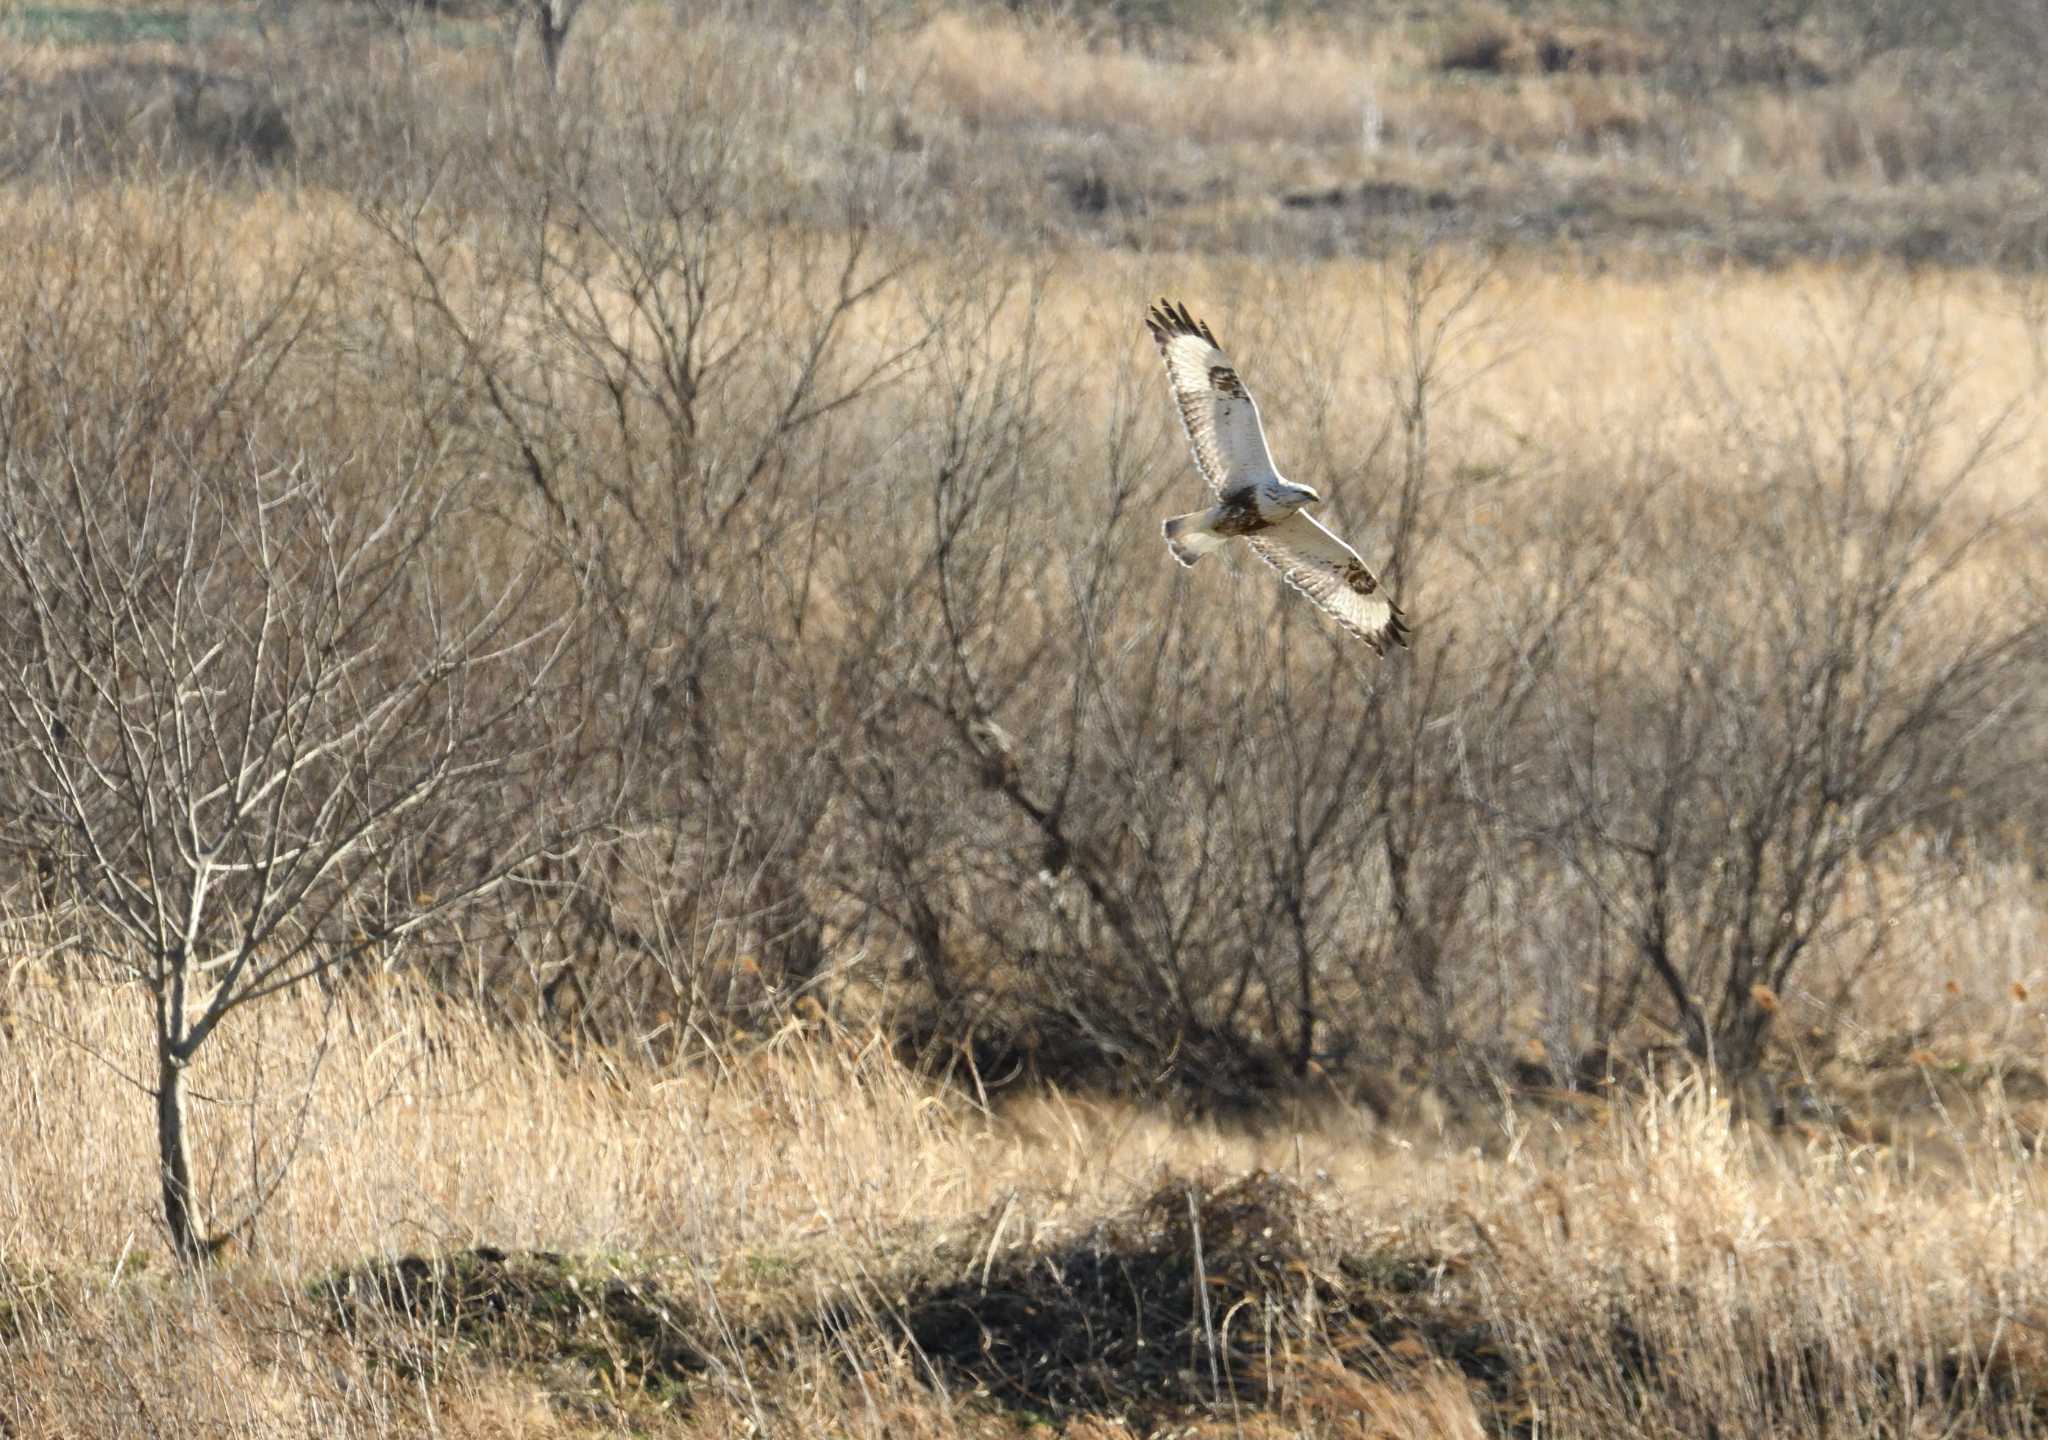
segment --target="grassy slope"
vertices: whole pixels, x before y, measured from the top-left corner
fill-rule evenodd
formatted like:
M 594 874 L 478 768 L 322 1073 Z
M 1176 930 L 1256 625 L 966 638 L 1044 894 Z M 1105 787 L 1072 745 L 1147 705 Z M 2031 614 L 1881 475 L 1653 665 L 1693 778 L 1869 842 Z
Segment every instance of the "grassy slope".
M 1947 1085 L 1923 1068 L 1931 1141 L 1882 1146 L 1730 1127 L 1726 1100 L 1695 1080 L 1389 1133 L 1342 1106 L 1302 1113 L 1255 1135 L 1046 1094 L 981 1105 L 918 1081 L 859 1035 L 790 1031 L 708 1064 L 657 1067 L 610 1055 L 560 1056 L 534 1037 L 496 1033 L 407 985 L 395 984 L 326 1007 L 305 995 L 228 1035 L 201 1075 L 207 1170 L 224 1193 L 292 1150 L 297 1160 L 255 1232 L 203 1284 L 166 1273 L 150 1223 L 142 1096 L 110 1077 L 138 1053 L 138 997 L 105 987 L 24 986 L 13 996 L 0 1078 L 0 1417 L 13 1433 L 598 1433 L 622 1424 L 659 1434 L 955 1435 L 1148 1433 L 1298 1435 L 1694 1432 L 1707 1417 L 1774 1433 L 1868 1434 L 1879 1420 L 2002 1434 L 2044 1402 L 2038 1279 L 2048 1232 L 2031 1135 L 1995 1084 Z

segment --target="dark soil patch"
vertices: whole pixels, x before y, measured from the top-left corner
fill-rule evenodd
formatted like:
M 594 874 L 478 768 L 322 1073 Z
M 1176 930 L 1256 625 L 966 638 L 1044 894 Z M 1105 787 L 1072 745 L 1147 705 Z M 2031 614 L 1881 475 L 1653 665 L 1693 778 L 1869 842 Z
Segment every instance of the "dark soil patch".
M 321 1282 L 315 1293 L 346 1332 L 375 1334 L 396 1324 L 456 1336 L 520 1360 L 571 1360 L 589 1371 L 647 1386 L 679 1380 L 708 1368 L 710 1362 L 693 1337 L 702 1330 L 695 1306 L 650 1277 L 605 1272 L 610 1268 L 543 1251 L 509 1252 L 489 1246 L 437 1257 L 409 1256 L 362 1265 Z
M 892 1346 L 907 1335 L 926 1361 L 917 1370 L 1020 1416 L 1116 1415 L 1148 1433 L 1169 1422 L 1248 1407 L 1284 1407 L 1327 1378 L 1333 1357 L 1347 1370 L 1384 1377 L 1426 1366 L 1454 1366 L 1504 1407 L 1514 1383 L 1506 1359 L 1477 1315 L 1445 1305 L 1440 1281 L 1458 1262 L 1411 1255 L 1346 1251 L 1326 1209 L 1294 1183 L 1261 1171 L 1224 1183 L 1174 1178 L 1137 1205 L 1056 1246 L 990 1259 L 977 1243 L 912 1261 L 908 1278 L 883 1277 L 834 1299 L 794 1276 L 786 1298 L 719 1336 L 720 1349 L 743 1349 L 768 1374 L 806 1340 L 828 1335 L 849 1360 L 861 1352 L 844 1339 L 883 1327 Z M 361 1265 L 321 1282 L 314 1295 L 342 1330 L 414 1364 L 422 1338 L 466 1341 L 513 1364 L 604 1378 L 607 1394 L 631 1388 L 687 1406 L 692 1383 L 715 1363 L 694 1337 L 712 1334 L 695 1305 L 649 1274 L 604 1273 L 608 1267 L 555 1254 L 479 1247 L 440 1257 L 409 1256 Z
M 1051 1415 L 1117 1414 L 1144 1427 L 1226 1406 L 1284 1404 L 1301 1384 L 1303 1358 L 1341 1356 L 1347 1366 L 1382 1374 L 1427 1357 L 1448 1362 L 1503 1399 L 1512 1377 L 1479 1320 L 1421 1300 L 1442 1267 L 1426 1257 L 1345 1254 L 1313 1199 L 1290 1181 L 1257 1171 L 1224 1185 L 1176 1178 L 1129 1211 L 1048 1252 L 1020 1255 L 912 1289 L 903 1303 L 903 1326 L 941 1375 L 978 1387 L 1008 1408 Z
M 1567 248 L 1588 256 L 1631 254 L 1691 264 L 1739 264 L 1768 269 L 1800 261 L 1845 262 L 1881 257 L 1916 266 L 1968 267 L 1990 263 L 2021 272 L 2041 269 L 2048 245 L 2038 239 L 2048 226 L 1964 195 L 1928 196 L 1916 192 L 1839 193 L 1821 205 L 1793 192 L 1760 200 L 1639 179 L 1556 179 L 1534 173 L 1517 183 L 1454 182 L 1428 190 L 1381 182 L 1277 193 L 1270 222 L 1255 234 L 1219 240 L 1246 249 L 1339 256 L 1385 254 L 1405 246 L 1454 239 L 1488 248 Z
M 740 1354 L 757 1381 L 802 1374 L 822 1338 L 842 1366 L 900 1363 L 908 1338 L 916 1360 L 905 1371 L 1022 1420 L 1110 1417 L 1145 1435 L 1225 1416 L 1316 1414 L 1351 1378 L 1396 1389 L 1424 1374 L 1457 1376 L 1496 1434 L 1534 1435 L 1537 1416 L 1611 1407 L 1678 1426 L 1659 1433 L 1791 1433 L 1815 1413 L 1865 1414 L 1872 1406 L 1955 1424 L 1951 1434 L 2010 1433 L 2010 1421 L 2048 1418 L 2047 1365 L 2032 1316 L 2006 1336 L 1956 1336 L 1921 1353 L 1859 1357 L 1813 1327 L 1788 1328 L 1763 1295 L 1740 1325 L 1752 1377 L 1736 1386 L 1691 1358 L 1693 1340 L 1725 1324 L 1722 1299 L 1654 1280 L 1619 1284 L 1603 1302 L 1560 1311 L 1489 1306 L 1468 1272 L 1492 1262 L 1364 1243 L 1329 1205 L 1284 1178 L 1260 1171 L 1224 1182 L 1178 1177 L 1074 1237 L 993 1255 L 983 1240 L 963 1240 L 864 1279 L 855 1289 L 821 1289 L 795 1270 L 769 1302 L 716 1330 L 663 1281 L 553 1254 L 478 1248 L 439 1258 L 413 1256 L 361 1266 L 324 1282 L 317 1292 L 341 1328 L 416 1364 L 421 1339 L 460 1339 L 545 1375 L 560 1404 L 587 1407 L 593 1390 L 612 1397 L 609 1419 L 628 1424 L 635 1392 L 669 1409 L 690 1407 L 720 1358 Z
M 1446 190 L 1420 188 L 1392 181 L 1367 181 L 1352 187 L 1336 186 L 1318 190 L 1284 192 L 1280 198 L 1284 208 L 1299 210 L 1340 210 L 1355 207 L 1372 213 L 1413 215 L 1424 212 L 1446 212 L 1455 208 L 1458 200 Z
M 1661 48 L 1647 38 L 1624 31 L 1592 26 L 1553 26 L 1523 23 L 1503 14 L 1472 22 L 1447 45 L 1438 57 L 1439 68 L 1450 71 L 1521 75 L 1541 74 L 1634 75 L 1652 70 L 1664 61 Z

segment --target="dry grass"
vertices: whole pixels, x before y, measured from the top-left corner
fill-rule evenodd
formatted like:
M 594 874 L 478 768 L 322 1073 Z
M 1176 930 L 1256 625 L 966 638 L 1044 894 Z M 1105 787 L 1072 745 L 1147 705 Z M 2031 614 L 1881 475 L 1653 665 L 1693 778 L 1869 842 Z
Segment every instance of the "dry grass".
M 1498 262 L 1477 308 L 1486 323 L 1459 362 L 1469 380 L 1443 396 L 1434 435 L 1444 472 L 1463 493 L 1461 521 L 1474 537 L 1527 522 L 1566 477 L 1641 474 L 1648 456 L 1665 455 L 1704 485 L 1739 494 L 1754 483 L 1742 429 L 1776 435 L 1808 422 L 1838 421 L 1841 382 L 1884 389 L 1933 356 L 1952 385 L 1940 454 L 1951 462 L 1988 429 L 2003 441 L 1973 477 L 1954 520 L 1968 526 L 1987 511 L 2029 505 L 2038 491 L 2029 442 L 2042 426 L 2038 368 L 2021 290 L 1993 272 L 1939 273 L 1909 278 L 1886 266 L 1797 266 L 1774 272 L 1588 266 L 1554 259 Z M 1129 319 L 1131 298 L 1170 294 L 1197 306 L 1258 385 L 1267 430 L 1280 465 L 1323 475 L 1337 504 L 1345 505 L 1347 471 L 1385 418 L 1400 338 L 1385 327 L 1397 302 L 1398 270 L 1368 261 L 1291 265 L 1177 254 L 1169 257 L 1077 256 L 1059 265 L 1040 314 L 1090 373 L 1114 373 L 1149 361 Z M 1180 439 L 1164 415 L 1150 427 L 1163 459 L 1171 459 Z M 1889 377 L 1865 368 L 1869 353 L 1882 352 Z
M 1283 25 L 1170 56 L 1063 27 L 976 15 L 942 14 L 902 41 L 894 69 L 917 82 L 900 103 L 900 128 L 942 181 L 984 196 L 1001 225 L 1045 207 L 1044 176 L 1088 176 L 1067 215 L 1055 201 L 1043 221 L 1127 243 L 1313 254 L 1350 243 L 1379 246 L 1428 226 L 1515 246 L 1564 238 L 1604 253 L 1636 249 L 1778 261 L 1802 255 L 1885 253 L 1959 261 L 2003 252 L 2039 211 L 2040 186 L 2009 104 L 1974 83 L 1967 65 L 1907 77 L 1890 55 L 1820 83 L 1672 85 L 1662 68 L 1665 42 L 1623 29 L 1531 25 L 1494 13 L 1466 23 L 1439 16 L 1357 31 Z
M 975 127 L 1047 126 L 1146 135 L 1156 139 L 1207 146 L 1238 143 L 1357 144 L 1365 106 L 1371 103 L 1389 68 L 1385 53 L 1330 44 L 1324 37 L 1279 33 L 1246 38 L 1225 53 L 1177 63 L 1111 47 L 1085 49 L 1076 37 L 957 15 L 941 15 L 910 40 L 912 56 L 929 72 L 932 97 Z
M 1563 240 L 1594 250 L 1769 261 L 1877 253 L 1968 264 L 2037 247 L 2043 188 L 2024 100 L 1969 58 L 1894 49 L 1852 61 L 1841 43 L 1743 30 L 1738 18 L 1673 38 L 1650 17 L 1511 16 L 1494 8 L 1410 6 L 1398 22 L 1367 25 L 1306 16 L 1264 25 L 1114 26 L 1085 11 L 1037 21 L 986 8 L 925 10 L 856 24 L 742 7 L 694 13 L 685 27 L 659 6 L 595 6 L 582 15 L 566 73 L 570 93 L 688 91 L 716 112 L 755 118 L 800 96 L 801 142 L 775 158 L 825 190 L 849 161 L 882 184 L 900 224 L 970 216 L 1012 240 L 1068 239 L 1298 256 L 1380 246 L 1443 230 L 1513 247 Z M 25 86 L 15 123 L 30 149 L 83 126 L 114 154 L 157 142 L 234 165 L 245 146 L 171 104 L 188 90 L 276 98 L 303 172 L 323 183 L 373 170 L 380 124 L 431 125 L 474 114 L 504 72 L 495 30 L 473 15 L 420 26 L 405 44 L 366 11 L 343 6 L 301 11 L 260 38 L 249 25 L 195 26 L 190 40 L 110 44 L 0 37 L 0 63 Z M 1763 83 L 1731 58 L 1783 45 L 1827 55 L 1778 83 Z M 1712 83 L 1680 82 L 1689 45 L 1707 47 Z M 404 119 L 430 93 L 433 114 Z
M 205 1278 L 165 1275 L 151 1221 L 144 1097 L 119 1078 L 141 1058 L 136 994 L 89 983 L 35 984 L 16 976 L 0 1073 L 0 1325 L 0 1410 L 16 1433 L 276 1433 L 316 1423 L 327 1433 L 577 1434 L 624 1422 L 660 1433 L 1018 1435 L 1047 1420 L 1072 1437 L 1147 1433 L 1171 1414 L 1264 1435 L 1483 1434 L 1540 1425 L 1579 1435 L 1686 1433 L 1707 1415 L 1790 1434 L 1863 1433 L 1856 1415 L 1997 1434 L 2047 1402 L 2039 1274 L 2048 1242 L 2034 1134 L 1992 1090 L 1951 1091 L 1934 1148 L 1857 1143 L 1830 1128 L 1773 1137 L 1731 1123 L 1726 1099 L 1695 1077 L 1564 1108 L 1498 1108 L 1456 1132 L 1388 1131 L 1341 1105 L 1245 1134 L 1113 1104 L 1021 1097 L 992 1112 L 901 1070 L 881 1044 L 830 1030 L 786 1033 L 694 1065 L 556 1053 L 538 1037 L 490 1030 L 447 1001 L 400 981 L 327 1002 L 303 992 L 222 1038 L 195 1080 L 217 1185 L 294 1149 L 297 1158 L 251 1240 Z M 371 1256 L 452 1254 L 477 1246 L 569 1253 L 559 1286 L 637 1284 L 699 1357 L 673 1373 L 642 1369 L 652 1351 L 554 1292 L 500 1288 L 501 1318 L 418 1318 L 337 1331 L 311 1282 Z M 1102 1353 L 1128 1323 L 1195 1351 L 1104 1373 L 1056 1370 L 1036 1403 L 978 1369 L 992 1333 L 998 1357 L 1033 1334 L 1003 1298 L 1045 1284 L 1049 1266 L 1083 1286 Z M 1127 1284 L 1192 1297 L 1187 1195 L 1197 1196 L 1226 1389 L 1212 1391 L 1205 1329 L 1192 1314 L 1118 1320 L 1119 1294 L 1085 1289 L 1088 1254 L 1126 1266 Z M 959 1306 L 981 1311 L 982 1342 L 951 1350 Z

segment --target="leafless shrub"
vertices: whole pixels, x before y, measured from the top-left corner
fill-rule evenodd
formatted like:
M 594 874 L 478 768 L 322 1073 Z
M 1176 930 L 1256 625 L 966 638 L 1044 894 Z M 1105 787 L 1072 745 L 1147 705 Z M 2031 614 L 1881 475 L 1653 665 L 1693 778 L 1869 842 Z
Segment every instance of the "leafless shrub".
M 790 148 L 817 120 L 767 106 L 719 129 L 705 120 L 738 73 L 637 111 L 600 88 L 583 108 L 508 109 L 486 186 L 443 190 L 438 160 L 364 205 L 389 261 L 352 352 L 369 370 L 416 375 L 407 422 L 484 475 L 496 500 L 546 535 L 562 575 L 591 586 L 608 619 L 568 660 L 579 740 L 552 783 L 610 814 L 613 842 L 527 870 L 490 993 L 608 1035 L 679 1033 L 711 1015 L 761 1018 L 800 993 L 830 1001 L 869 980 L 928 1005 L 921 1033 L 1120 1082 L 1170 1074 L 1215 1098 L 1386 1056 L 1503 1065 L 1502 1038 L 1542 1029 L 1561 1078 L 1664 1000 L 1698 989 L 1690 958 L 1660 970 L 1624 883 L 1638 826 L 1693 804 L 1574 746 L 1641 745 L 1660 703 L 1704 723 L 1691 701 L 1658 698 L 1680 650 L 1769 688 L 1739 597 L 1690 562 L 1714 526 L 1675 517 L 1645 455 L 1621 506 L 1535 504 L 1483 538 L 1456 533 L 1459 477 L 1437 455 L 1433 416 L 1488 364 L 1487 278 L 1428 250 L 1392 270 L 1378 346 L 1395 375 L 1364 434 L 1311 421 L 1307 459 L 1375 494 L 1390 579 L 1416 616 L 1455 615 L 1411 660 L 1373 672 L 1282 595 L 1247 589 L 1219 605 L 1152 564 L 1157 497 L 1182 478 L 1143 368 L 1117 375 L 1109 426 L 1090 434 L 1056 423 L 1036 290 L 986 282 L 884 236 L 858 204 L 825 227 L 771 222 L 804 181 L 757 158 Z M 1927 538 L 1915 480 L 1824 533 L 1818 497 L 1766 547 L 1725 530 L 1727 573 L 1789 587 L 1778 655 L 1828 651 L 1798 627 L 1831 612 L 1808 574 L 1819 535 L 1858 558 L 1874 533 L 1909 563 Z M 1715 984 L 1738 1010 L 1812 941 L 1751 941 Z M 1704 955 L 1744 913 L 1733 899 L 1667 945 Z M 1930 813 L 1917 800 L 1883 825 L 1860 809 L 1853 856 Z M 1694 1039 L 1754 1064 L 1761 1031 Z M 1639 607 L 1668 599 L 1665 646 L 1645 645 Z M 1649 588 L 1642 545 L 1688 578 Z M 1908 451 L 1931 455 L 1940 407 L 1930 404 Z M 1724 696 L 1730 714 L 1761 705 L 1761 690 Z M 1755 426 L 1756 463 L 1779 442 Z
M 1569 691 L 1554 703 L 1557 749 L 1571 808 L 1554 833 L 1587 896 L 1651 977 L 1687 1047 L 1739 1074 L 1761 1060 L 1781 995 L 1816 949 L 1881 946 L 1886 908 L 1849 904 L 1852 883 L 1875 867 L 1895 836 L 1951 824 L 1958 800 L 2006 781 L 2041 638 L 2042 613 L 2020 593 L 1985 587 L 1973 557 L 2008 536 L 2003 517 L 1973 518 L 1967 485 L 2001 434 L 1954 435 L 1945 409 L 1949 388 L 1938 339 L 1915 346 L 1889 330 L 1878 294 L 1811 380 L 1787 379 L 1797 407 L 1784 430 L 1763 424 L 1730 396 L 1731 462 L 1751 481 L 1711 500 L 1674 488 L 1652 502 L 1630 540 L 1624 583 L 1604 608 L 1576 617 Z
M 571 625 L 536 613 L 533 571 L 513 556 L 502 570 L 480 551 L 449 555 L 452 533 L 474 522 L 473 498 L 422 456 L 408 469 L 332 462 L 273 440 L 264 412 L 283 399 L 278 377 L 314 322 L 324 286 L 310 267 L 249 288 L 208 265 L 217 255 L 189 214 L 172 217 L 167 238 L 132 232 L 122 288 L 107 291 L 96 268 L 43 251 L 50 288 L 5 316 L 8 351 L 0 367 L 0 650 L 0 740 L 13 762 L 4 820 L 7 844 L 68 884 L 84 910 L 74 944 L 142 984 L 155 1023 L 155 1074 L 135 1082 L 154 1093 L 164 1218 L 177 1256 L 193 1262 L 218 1248 L 193 1181 L 183 1095 L 185 1070 L 231 1012 L 380 952 L 489 889 L 558 835 L 565 812 L 523 813 L 508 804 L 507 780 L 545 744 L 548 728 L 536 704 Z
M 372 414 L 422 494 L 467 497 L 500 536 L 529 535 L 550 606 L 587 594 L 601 619 L 562 656 L 556 700 L 569 742 L 507 789 L 541 814 L 604 815 L 607 842 L 540 856 L 501 891 L 481 971 L 460 977 L 493 1009 L 620 1041 L 775 1019 L 792 1000 L 917 1008 L 919 1035 L 1120 1083 L 1171 1080 L 1215 1100 L 1382 1062 L 1497 1072 L 1533 1030 L 1547 1036 L 1556 1079 L 1678 993 L 1645 952 L 1628 876 L 1661 803 L 1695 815 L 1688 778 L 1663 795 L 1651 720 L 1668 709 L 1706 725 L 1676 654 L 1742 679 L 1715 706 L 1755 713 L 1775 684 L 1744 607 L 1779 587 L 1786 616 L 1770 656 L 1822 655 L 1824 536 L 1856 578 L 1873 534 L 1911 562 L 1943 512 L 1872 499 L 1827 531 L 1823 501 L 1757 485 L 1730 508 L 1768 519 L 1745 545 L 1728 514 L 1677 505 L 1698 458 L 1644 448 L 1585 497 L 1540 466 L 1462 469 L 1442 414 L 1478 389 L 1505 339 L 1485 318 L 1499 290 L 1482 265 L 1424 246 L 1377 277 L 1384 307 L 1262 323 L 1243 305 L 1228 324 L 1283 424 L 1283 462 L 1323 481 L 1421 627 L 1415 654 L 1376 668 L 1259 573 L 1178 579 L 1160 560 L 1153 523 L 1186 475 L 1149 367 L 1090 359 L 1084 407 L 1051 368 L 1064 277 L 998 257 L 964 224 L 944 251 L 914 241 L 873 193 L 907 173 L 871 162 L 886 85 L 722 12 L 689 34 L 639 32 L 640 13 L 595 12 L 555 103 L 502 75 L 463 91 L 488 114 L 415 115 L 402 160 L 357 187 L 344 300 L 320 320 L 322 419 L 237 399 L 222 447 L 174 472 L 262 485 L 291 472 L 361 489 L 334 438 Z M 1739 398 L 1725 419 L 1758 474 L 1787 470 L 1786 430 Z M 1670 967 L 1684 982 L 1741 912 L 1700 899 Z M 1888 831 L 1864 815 L 1852 853 L 1945 817 L 1916 799 Z M 2010 764 L 2010 730 L 1967 727 L 1952 707 L 1940 723 Z M 1711 986 L 1770 990 L 1783 952 Z M 1934 406 L 1900 454 L 1938 450 Z M 794 73 L 845 92 L 803 105 Z M 644 79 L 668 66 L 680 78 L 650 104 Z M 1816 477 L 1829 464 L 1816 441 L 1793 472 Z M 1906 661 L 1850 685 L 1896 686 Z M 1668 602 L 1653 644 L 1639 611 Z M 1462 523 L 1482 489 L 1494 521 Z M 519 571 L 483 555 L 494 584 Z M 1883 614 L 1925 613 L 1894 595 Z
M 842 777 L 864 823 L 870 904 L 902 934 L 941 1014 L 940 1034 L 981 1036 L 981 1055 L 1118 1084 L 1168 1081 L 1206 1105 L 1230 1105 L 1364 1058 L 1460 1049 L 1479 1004 L 1503 1004 L 1501 986 L 1470 986 L 1471 956 L 1499 922 L 1488 901 L 1503 859 L 1489 792 L 1513 773 L 1536 732 L 1532 703 L 1550 663 L 1550 615 L 1581 597 L 1599 552 L 1464 629 L 1447 625 L 1382 668 L 1260 576 L 1182 581 L 1156 562 L 1156 516 L 1189 480 L 1173 442 L 1162 457 L 1137 442 L 1165 418 L 1149 366 L 1117 376 L 1114 430 L 1073 458 L 1051 415 L 1030 314 L 1004 333 L 941 336 L 935 352 L 935 414 L 911 426 L 921 449 L 908 468 L 931 499 L 886 592 L 869 604 L 910 705 L 875 703 Z M 1350 524 L 1372 523 L 1390 586 L 1428 627 L 1436 573 L 1465 573 L 1472 558 L 1451 553 L 1445 516 L 1458 499 L 1430 448 L 1433 407 L 1480 376 L 1499 352 L 1485 267 L 1424 251 L 1391 268 L 1380 345 L 1401 367 L 1362 455 L 1325 409 L 1286 421 L 1306 456 L 1380 494 Z M 1043 475 L 1077 468 L 1106 477 L 1107 487 L 1047 515 Z M 1290 361 L 1268 349 L 1253 364 L 1273 379 Z M 1321 359 L 1347 348 L 1324 335 Z
M 397 324 L 378 323 L 376 343 L 415 346 L 456 377 L 458 404 L 424 388 L 410 402 L 438 421 L 548 533 L 562 564 L 593 587 L 606 621 L 571 660 L 581 739 L 556 782 L 608 798 L 616 842 L 531 876 L 531 898 L 551 920 L 516 942 L 544 1002 L 601 1029 L 627 1013 L 739 1009 L 787 998 L 816 981 L 827 960 L 820 896 L 831 761 L 853 658 L 834 649 L 845 615 L 839 568 L 863 563 L 850 519 L 864 513 L 861 491 L 888 483 L 857 411 L 909 372 L 942 320 L 900 309 L 904 260 L 879 243 L 856 209 L 829 230 L 764 228 L 759 215 L 782 195 L 785 177 L 754 163 L 794 115 L 756 108 L 743 121 L 718 106 L 746 76 L 728 73 L 714 92 L 684 91 L 662 106 L 621 90 L 575 112 L 514 111 L 492 170 L 507 206 L 478 245 L 468 205 L 427 188 L 365 209 L 394 266 L 388 301 Z

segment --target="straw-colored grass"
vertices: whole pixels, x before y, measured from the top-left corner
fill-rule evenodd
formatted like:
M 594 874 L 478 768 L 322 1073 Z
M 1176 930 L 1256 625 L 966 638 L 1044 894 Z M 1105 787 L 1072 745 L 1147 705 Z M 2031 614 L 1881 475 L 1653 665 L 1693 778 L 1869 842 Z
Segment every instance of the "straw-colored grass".
M 495 1030 L 411 983 L 286 997 L 222 1035 L 195 1077 L 206 1183 L 219 1196 L 289 1153 L 291 1166 L 251 1235 L 204 1278 L 169 1274 L 152 1220 L 145 1097 L 123 1077 L 142 1061 L 139 996 L 121 986 L 37 983 L 20 973 L 8 989 L 0 1079 L 0 1412 L 15 1433 L 280 1433 L 317 1422 L 326 1433 L 573 1434 L 627 1421 L 659 1433 L 1023 1434 L 1048 1417 L 1069 1436 L 1125 1435 L 1117 1415 L 1021 1413 L 920 1362 L 895 1318 L 906 1294 L 952 1273 L 1017 1275 L 1179 1176 L 1214 1188 L 1259 1172 L 1304 1195 L 1316 1237 L 1301 1263 L 1342 1267 L 1378 1319 L 1367 1330 L 1326 1308 L 1322 1343 L 1271 1352 L 1264 1400 L 1180 1434 L 1478 1434 L 1539 1412 L 1562 1434 L 1624 1434 L 1619 1409 L 1632 1393 L 1648 1432 L 1674 1433 L 1719 1406 L 1803 1433 L 1854 1433 L 1847 1416 L 1865 1402 L 1983 1434 L 2048 1398 L 2037 1331 L 2048 1225 L 2033 1135 L 1991 1091 L 1951 1092 L 1933 1149 L 1858 1143 L 1829 1128 L 1776 1136 L 1731 1123 L 1727 1098 L 1692 1076 L 1563 1108 L 1499 1107 L 1450 1131 L 1386 1130 L 1339 1104 L 1249 1133 L 1050 1094 L 980 1103 L 906 1072 L 876 1039 L 797 1027 L 718 1057 L 656 1065 L 613 1053 L 560 1054 L 536 1036 Z M 337 1330 L 307 1286 L 353 1261 L 480 1246 L 582 1254 L 599 1275 L 660 1276 L 689 1302 L 711 1369 L 648 1389 L 572 1345 L 553 1359 L 420 1323 L 391 1334 Z M 1770 1366 L 1805 1365 L 1800 1389 Z

